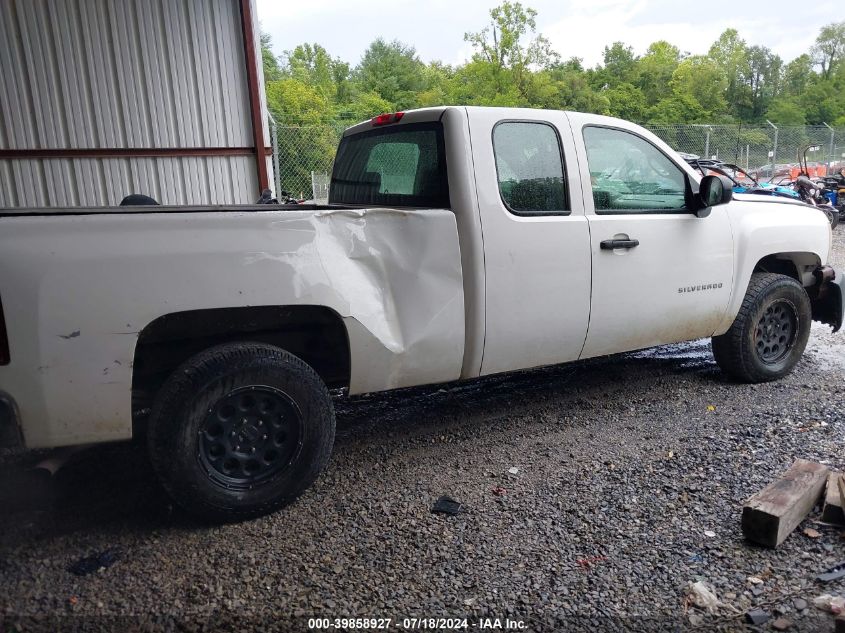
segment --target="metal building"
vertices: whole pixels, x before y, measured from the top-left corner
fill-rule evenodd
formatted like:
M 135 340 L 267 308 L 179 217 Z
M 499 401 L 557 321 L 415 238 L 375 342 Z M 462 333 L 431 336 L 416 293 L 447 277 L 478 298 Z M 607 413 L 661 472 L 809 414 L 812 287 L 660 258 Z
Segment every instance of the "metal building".
M 59 207 L 117 205 L 127 193 L 144 193 L 172 205 L 253 203 L 272 180 L 272 163 L 259 40 L 253 0 L 0 0 L 0 207 Z

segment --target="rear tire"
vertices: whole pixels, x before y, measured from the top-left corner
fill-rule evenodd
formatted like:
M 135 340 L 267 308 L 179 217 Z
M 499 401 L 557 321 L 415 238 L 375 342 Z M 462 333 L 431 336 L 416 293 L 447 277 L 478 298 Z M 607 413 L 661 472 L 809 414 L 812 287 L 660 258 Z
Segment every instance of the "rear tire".
M 331 399 L 325 385 L 313 369 L 297 357 L 277 347 L 258 343 L 231 343 L 211 348 L 189 359 L 170 376 L 157 395 L 149 421 L 148 443 L 152 464 L 164 487 L 176 502 L 190 513 L 215 522 L 237 521 L 269 513 L 291 502 L 311 485 L 328 462 L 334 440 L 335 420 Z
M 809 297 L 803 287 L 794 279 L 785 275 L 769 273 L 754 273 L 739 312 L 734 322 L 726 333 L 712 338 L 712 345 L 715 359 L 722 370 L 741 381 L 756 383 L 778 379 L 791 372 L 803 354 L 809 335 L 812 317 Z

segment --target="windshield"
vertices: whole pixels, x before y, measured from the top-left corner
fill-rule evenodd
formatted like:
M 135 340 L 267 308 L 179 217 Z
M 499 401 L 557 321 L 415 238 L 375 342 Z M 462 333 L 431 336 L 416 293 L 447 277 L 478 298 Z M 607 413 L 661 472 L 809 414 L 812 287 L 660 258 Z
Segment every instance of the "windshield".
M 356 205 L 425 207 L 432 208 L 449 208 L 449 199 L 442 126 L 441 122 L 427 122 L 375 129 L 343 138 L 338 150 L 331 181 L 329 197 L 330 203 Z

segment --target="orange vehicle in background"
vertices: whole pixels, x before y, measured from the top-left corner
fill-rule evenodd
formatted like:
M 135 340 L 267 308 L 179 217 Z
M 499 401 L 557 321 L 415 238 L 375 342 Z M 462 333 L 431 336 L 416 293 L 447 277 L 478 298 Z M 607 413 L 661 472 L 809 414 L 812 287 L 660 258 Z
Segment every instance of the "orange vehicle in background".
M 791 167 L 789 173 L 790 179 L 794 181 L 804 172 L 805 175 L 811 178 L 820 178 L 827 175 L 827 166 L 822 164 L 815 165 L 807 165 L 805 170 L 798 166 Z

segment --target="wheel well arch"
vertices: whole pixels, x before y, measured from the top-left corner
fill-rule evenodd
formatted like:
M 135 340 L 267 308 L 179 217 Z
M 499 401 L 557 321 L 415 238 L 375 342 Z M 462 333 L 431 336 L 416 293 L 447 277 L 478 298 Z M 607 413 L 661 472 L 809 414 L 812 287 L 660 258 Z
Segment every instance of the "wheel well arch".
M 821 263 L 819 255 L 809 252 L 784 252 L 766 255 L 755 264 L 753 272 L 766 272 L 786 275 L 795 279 L 805 287 L 813 285 L 814 281 L 813 272 Z
M 351 371 L 351 355 L 347 330 L 341 316 L 332 309 L 317 305 L 295 305 L 291 306 L 255 306 L 191 310 L 166 314 L 155 319 L 140 331 L 134 354 L 132 370 L 132 394 L 133 426 L 145 421 L 157 392 L 169 375 L 187 359 L 212 346 L 234 341 L 251 341 L 267 343 L 284 349 L 305 361 L 317 372 L 329 388 L 345 388 L 349 386 Z

